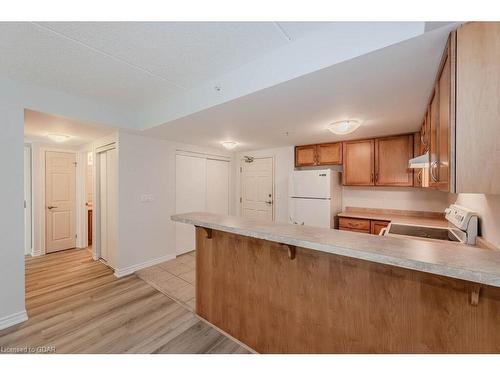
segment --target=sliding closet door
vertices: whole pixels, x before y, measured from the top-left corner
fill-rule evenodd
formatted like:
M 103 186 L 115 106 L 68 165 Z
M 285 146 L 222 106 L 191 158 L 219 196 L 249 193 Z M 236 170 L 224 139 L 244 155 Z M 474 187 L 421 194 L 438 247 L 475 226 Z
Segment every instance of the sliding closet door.
M 206 211 L 209 212 L 228 215 L 229 211 L 229 162 L 221 160 L 207 159 L 206 162 Z
M 183 213 L 197 211 L 205 211 L 206 160 L 205 158 L 180 155 L 176 155 L 176 213 Z M 191 251 L 195 249 L 195 236 L 194 227 L 188 224 L 176 223 L 176 254 L 179 254 Z

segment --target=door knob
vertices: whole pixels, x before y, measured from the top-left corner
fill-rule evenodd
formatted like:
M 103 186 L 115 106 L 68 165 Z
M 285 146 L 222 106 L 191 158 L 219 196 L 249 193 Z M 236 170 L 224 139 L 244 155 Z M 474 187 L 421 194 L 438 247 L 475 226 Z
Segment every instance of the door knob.
M 48 210 L 49 209 L 57 208 L 57 206 L 47 206 Z
M 272 200 L 268 200 L 270 201 L 265 201 L 265 203 L 270 204 L 274 203 L 273 202 Z

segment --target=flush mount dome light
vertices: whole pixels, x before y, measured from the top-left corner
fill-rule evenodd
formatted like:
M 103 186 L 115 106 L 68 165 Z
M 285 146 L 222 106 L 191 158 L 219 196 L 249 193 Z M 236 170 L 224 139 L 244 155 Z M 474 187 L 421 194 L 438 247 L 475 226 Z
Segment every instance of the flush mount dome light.
M 220 143 L 224 146 L 223 147 L 229 150 L 231 150 L 235 148 L 238 144 L 237 142 L 231 141 L 224 141 Z
M 63 134 L 47 134 L 47 137 L 53 141 L 59 143 L 61 143 L 67 141 L 70 137 L 70 136 Z
M 353 120 L 343 120 L 345 121 L 341 121 L 335 122 L 329 125 L 328 128 L 329 131 L 335 134 L 342 135 L 348 134 L 354 132 L 360 125 L 361 124 L 357 121 Z

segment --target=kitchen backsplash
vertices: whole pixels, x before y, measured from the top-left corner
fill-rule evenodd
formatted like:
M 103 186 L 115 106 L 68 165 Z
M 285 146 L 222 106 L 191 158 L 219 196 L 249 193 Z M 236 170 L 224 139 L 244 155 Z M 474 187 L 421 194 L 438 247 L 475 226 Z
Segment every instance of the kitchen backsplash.
M 366 187 L 343 187 L 342 207 L 355 207 L 374 208 L 393 209 L 417 211 L 443 212 L 445 208 L 449 205 L 448 193 L 412 188 Z

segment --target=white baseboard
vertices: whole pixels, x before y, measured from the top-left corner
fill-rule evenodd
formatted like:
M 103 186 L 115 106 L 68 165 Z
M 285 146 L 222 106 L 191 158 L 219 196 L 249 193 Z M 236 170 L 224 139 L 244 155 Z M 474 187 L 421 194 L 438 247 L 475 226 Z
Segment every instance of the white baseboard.
M 131 266 L 123 268 L 119 268 L 115 269 L 114 275 L 118 278 L 130 275 L 139 270 L 145 268 L 153 266 L 157 264 L 165 262 L 173 259 L 176 257 L 175 254 L 170 254 L 165 256 L 148 261 Z
M 27 310 L 24 310 L 19 312 L 0 318 L 0 330 L 2 330 L 9 327 L 23 322 L 27 320 L 28 318 L 26 311 Z

